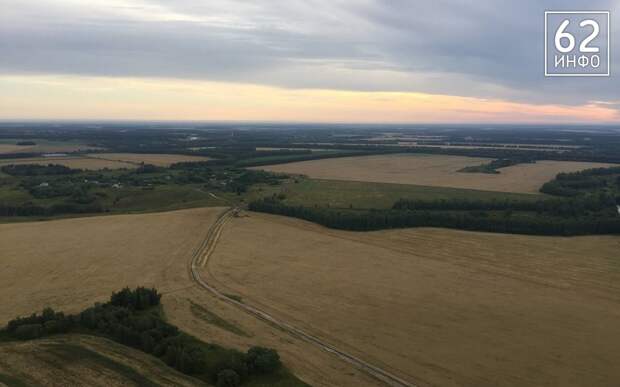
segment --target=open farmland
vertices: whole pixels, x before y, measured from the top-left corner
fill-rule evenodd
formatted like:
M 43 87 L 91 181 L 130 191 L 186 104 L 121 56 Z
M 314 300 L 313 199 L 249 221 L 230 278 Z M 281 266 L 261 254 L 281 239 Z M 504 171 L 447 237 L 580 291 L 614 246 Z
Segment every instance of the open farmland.
M 14 165 L 23 164 L 37 164 L 41 165 L 54 164 L 64 165 L 70 168 L 89 170 L 100 170 L 106 168 L 111 169 L 132 168 L 136 168 L 136 164 L 132 163 L 110 160 L 99 159 L 83 157 L 39 157 L 37 158 L 3 159 L 0 159 L 0 166 L 12 164 Z
M 143 163 L 167 167 L 174 163 L 182 162 L 206 161 L 210 159 L 206 157 L 172 154 L 147 154 L 125 153 L 96 153 L 94 154 L 89 154 L 88 157 L 104 160 L 107 160 L 117 162 L 137 164 Z
M 225 292 L 240 295 L 249 305 L 256 305 L 272 314 L 419 385 L 464 386 L 515 386 L 534 385 L 549 386 L 614 385 L 620 377 L 616 361 L 620 356 L 620 335 L 616 328 L 620 322 L 620 276 L 618 254 L 620 238 L 608 236 L 560 238 L 489 234 L 435 229 L 423 229 L 356 233 L 332 230 L 294 219 L 251 213 L 247 217 L 235 218 L 227 225 L 204 276 Z
M 100 298 L 107 299 L 111 293 L 124 286 L 159 285 L 163 292 L 184 279 L 170 278 L 173 273 L 165 273 L 163 268 L 178 261 L 183 270 L 185 261 L 212 221 L 218 209 L 193 210 L 142 215 L 130 215 L 95 217 L 43 222 L 31 222 L 8 224 L 0 224 L 0 253 L 3 269 L 0 273 L 1 291 L 5 300 L 15 300 L 0 304 L 0 315 L 3 323 L 10 318 L 48 306 L 69 312 L 80 311 Z
M 542 184 L 552 179 L 560 172 L 569 172 L 592 168 L 609 166 L 609 164 L 587 162 L 541 161 L 531 164 L 520 164 L 500 169 L 501 174 L 468 173 L 457 172 L 462 168 L 487 163 L 490 159 L 472 157 L 414 154 L 401 154 L 397 155 L 386 155 L 315 160 L 259 167 L 267 171 L 295 174 L 302 174 L 314 178 L 338 180 L 360 181 L 460 188 L 492 191 L 526 193 L 537 193 Z
M 191 257 L 222 208 L 211 208 L 138 215 L 119 215 L 24 223 L 0 224 L 0 293 L 4 296 L 0 307 L 0 324 L 4 324 L 11 318 L 41 310 L 45 305 L 71 313 L 79 311 L 95 302 L 108 300 L 111 292 L 126 286 L 156 286 L 163 294 L 164 313 L 168 320 L 186 332 L 206 341 L 243 350 L 256 344 L 277 349 L 286 366 L 298 376 L 314 386 L 350 385 L 361 386 L 375 385 L 372 379 L 332 355 L 261 322 L 216 299 L 190 281 L 187 266 Z

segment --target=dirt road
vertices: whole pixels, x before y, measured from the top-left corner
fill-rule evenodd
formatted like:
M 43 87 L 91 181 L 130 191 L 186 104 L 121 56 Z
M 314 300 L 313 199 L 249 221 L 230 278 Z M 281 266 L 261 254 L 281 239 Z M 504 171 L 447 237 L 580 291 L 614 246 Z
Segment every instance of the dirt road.
M 200 275 L 199 268 L 206 266 L 218 243 L 223 227 L 237 210 L 231 207 L 222 213 L 208 231 L 204 240 L 194 253 L 189 264 L 189 273 L 192 280 L 218 298 L 268 323 L 273 325 L 294 336 L 315 345 L 349 363 L 378 380 L 390 386 L 399 387 L 415 387 L 415 384 L 406 381 L 349 353 L 343 351 L 326 342 L 291 325 L 276 318 L 265 312 L 225 295 L 216 288 L 203 280 Z

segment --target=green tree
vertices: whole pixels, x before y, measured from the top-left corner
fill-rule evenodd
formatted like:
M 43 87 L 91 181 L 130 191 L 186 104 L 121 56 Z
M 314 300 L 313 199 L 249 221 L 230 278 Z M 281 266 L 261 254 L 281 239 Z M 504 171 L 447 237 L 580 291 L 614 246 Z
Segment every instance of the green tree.
M 236 387 L 240 385 L 240 376 L 234 370 L 228 369 L 224 369 L 218 373 L 216 387 Z

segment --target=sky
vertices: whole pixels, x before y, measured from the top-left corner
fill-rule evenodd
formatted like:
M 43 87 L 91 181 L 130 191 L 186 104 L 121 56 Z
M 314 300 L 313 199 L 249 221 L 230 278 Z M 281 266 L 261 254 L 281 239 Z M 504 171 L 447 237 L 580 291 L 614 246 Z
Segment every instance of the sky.
M 614 74 L 620 59 L 620 49 L 615 49 L 613 38 L 620 33 L 620 1 L 466 0 L 302 0 L 0 0 L 0 119 L 98 119 L 339 122 L 386 123 L 620 123 L 620 80 Z M 611 77 L 591 78 L 544 78 L 544 10 L 611 10 Z

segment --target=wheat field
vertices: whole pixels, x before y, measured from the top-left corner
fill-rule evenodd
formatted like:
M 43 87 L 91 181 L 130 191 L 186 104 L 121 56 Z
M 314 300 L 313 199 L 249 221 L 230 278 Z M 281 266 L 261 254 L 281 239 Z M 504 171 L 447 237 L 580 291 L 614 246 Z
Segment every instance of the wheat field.
M 540 161 L 530 164 L 520 164 L 500 169 L 500 174 L 470 173 L 457 172 L 462 168 L 487 163 L 492 159 L 456 156 L 409 154 L 365 156 L 314 160 L 258 167 L 256 168 L 275 172 L 306 175 L 312 178 L 387 183 L 408 184 L 428 186 L 460 188 L 493 191 L 523 193 L 536 193 L 543 184 L 562 172 L 572 172 L 590 168 L 606 167 L 611 164 L 584 162 L 552 161 Z
M 616 328 L 620 322 L 620 237 L 596 236 L 565 238 L 480 233 L 438 229 L 412 229 L 359 233 L 331 230 L 304 221 L 250 212 L 248 217 L 235 218 L 226 226 L 205 276 L 227 292 L 242 295 L 249 304 L 258 305 L 274 315 L 420 385 L 463 386 L 582 386 L 587 385 L 612 386 L 620 377 L 616 361 L 620 356 L 620 334 Z

